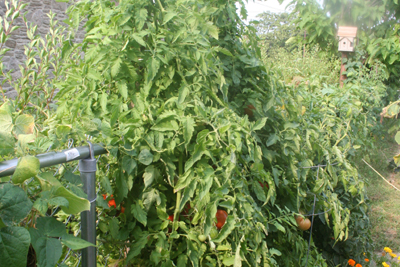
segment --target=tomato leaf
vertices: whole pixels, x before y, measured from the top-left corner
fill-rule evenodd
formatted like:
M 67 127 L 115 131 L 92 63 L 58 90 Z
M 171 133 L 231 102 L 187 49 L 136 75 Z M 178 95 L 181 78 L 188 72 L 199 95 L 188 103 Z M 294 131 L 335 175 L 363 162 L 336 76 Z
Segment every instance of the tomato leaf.
M 234 216 L 230 215 L 229 215 L 225 223 L 216 239 L 212 240 L 216 243 L 219 243 L 226 239 L 236 226 L 235 220 Z

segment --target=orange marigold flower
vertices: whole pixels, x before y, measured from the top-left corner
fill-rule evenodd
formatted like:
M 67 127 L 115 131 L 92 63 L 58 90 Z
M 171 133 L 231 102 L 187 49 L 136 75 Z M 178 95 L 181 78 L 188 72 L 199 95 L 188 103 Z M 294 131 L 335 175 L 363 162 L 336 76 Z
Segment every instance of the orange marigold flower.
M 366 257 L 365 262 L 369 262 L 369 259 L 367 258 Z
M 354 267 L 362 267 L 362 265 L 360 264 L 356 264 L 356 266 Z
M 354 266 L 356 263 L 353 259 L 349 259 L 348 262 L 348 263 L 350 266 Z

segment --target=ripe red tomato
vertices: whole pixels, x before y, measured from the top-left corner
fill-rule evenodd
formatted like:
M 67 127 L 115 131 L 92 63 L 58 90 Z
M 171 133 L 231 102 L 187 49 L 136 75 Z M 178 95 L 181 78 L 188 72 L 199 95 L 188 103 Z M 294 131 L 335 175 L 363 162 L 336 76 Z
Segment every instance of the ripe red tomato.
M 122 205 L 121 208 L 121 213 L 124 213 L 125 209 Z
M 218 229 L 219 231 L 222 228 L 225 223 L 228 216 L 227 212 L 224 210 L 217 210 L 216 216 L 217 220 L 217 222 L 216 226 Z
M 174 215 L 173 214 L 168 216 L 168 220 L 172 222 L 174 221 Z
M 115 209 L 116 207 L 116 203 L 114 199 L 112 199 L 108 201 L 108 205 L 109 207 L 114 206 Z

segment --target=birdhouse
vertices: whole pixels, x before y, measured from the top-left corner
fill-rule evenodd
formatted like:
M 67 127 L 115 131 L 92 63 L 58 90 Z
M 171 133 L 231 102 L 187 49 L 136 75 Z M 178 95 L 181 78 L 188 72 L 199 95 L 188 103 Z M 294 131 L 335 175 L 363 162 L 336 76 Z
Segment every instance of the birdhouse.
M 339 46 L 338 51 L 347 52 L 354 52 L 354 49 L 356 41 L 357 31 L 357 27 L 345 27 L 339 26 L 337 36 L 339 40 Z

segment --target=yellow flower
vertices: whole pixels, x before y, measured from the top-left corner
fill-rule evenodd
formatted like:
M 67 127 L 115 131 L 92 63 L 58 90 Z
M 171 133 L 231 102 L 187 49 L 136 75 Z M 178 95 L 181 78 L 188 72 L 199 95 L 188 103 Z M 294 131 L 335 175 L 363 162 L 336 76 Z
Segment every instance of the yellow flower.
M 385 246 L 384 251 L 388 253 L 392 253 L 392 250 L 388 247 L 386 247 Z
M 398 260 L 400 260 L 400 256 L 399 255 Z
M 382 262 L 382 265 L 385 267 L 390 267 L 390 265 L 385 262 Z
M 392 258 L 396 258 L 398 256 L 396 254 L 392 253 L 390 253 L 390 255 Z

